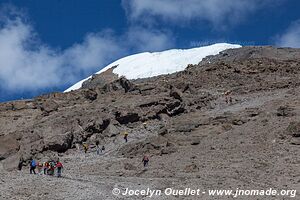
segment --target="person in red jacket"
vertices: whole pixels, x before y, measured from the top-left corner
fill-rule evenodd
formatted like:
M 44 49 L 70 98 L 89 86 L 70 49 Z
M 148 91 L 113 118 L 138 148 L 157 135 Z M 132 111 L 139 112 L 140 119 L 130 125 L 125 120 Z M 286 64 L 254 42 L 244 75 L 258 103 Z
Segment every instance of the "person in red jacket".
M 57 177 L 61 177 L 61 175 L 63 167 L 62 163 L 59 161 L 58 160 L 55 167 L 57 168 Z
M 149 158 L 149 157 L 145 155 L 143 158 L 142 162 L 144 163 L 144 167 L 148 166 Z

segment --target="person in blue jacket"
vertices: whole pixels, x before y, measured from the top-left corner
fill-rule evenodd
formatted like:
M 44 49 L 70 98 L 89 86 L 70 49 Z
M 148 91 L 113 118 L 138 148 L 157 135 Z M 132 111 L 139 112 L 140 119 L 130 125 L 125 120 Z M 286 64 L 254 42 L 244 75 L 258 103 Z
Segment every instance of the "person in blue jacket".
M 35 170 L 36 168 L 36 162 L 33 158 L 30 162 L 30 174 L 34 173 L 35 174 L 36 174 Z

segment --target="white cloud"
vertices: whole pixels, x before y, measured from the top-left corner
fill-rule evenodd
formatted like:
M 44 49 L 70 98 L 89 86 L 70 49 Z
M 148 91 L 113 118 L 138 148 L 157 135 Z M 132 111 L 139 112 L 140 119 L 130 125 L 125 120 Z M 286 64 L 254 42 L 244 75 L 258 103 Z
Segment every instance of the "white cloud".
M 145 51 L 157 51 L 167 49 L 172 47 L 175 42 L 172 33 L 171 33 L 167 31 L 160 31 L 152 29 L 147 29 L 140 27 L 131 27 L 126 34 L 125 38 L 129 44 L 130 44 L 132 49 L 136 49 L 135 50 L 140 52 Z
M 29 23 L 24 21 L 21 16 L 17 15 L 12 17 L 0 16 L 0 78 L 1 84 L 0 88 L 11 92 L 32 91 L 53 87 L 57 87 L 75 82 L 93 71 L 97 71 L 106 64 L 120 57 L 133 52 L 146 50 L 150 51 L 155 50 L 162 50 L 171 46 L 172 42 L 169 38 L 167 33 L 139 28 L 133 28 L 123 35 L 119 36 L 115 36 L 112 31 L 105 31 L 98 33 L 93 33 L 87 34 L 82 43 L 77 43 L 62 51 L 50 47 L 40 42 L 37 34 Z
M 180 25 L 180 23 L 184 23 L 188 22 L 192 20 L 205 20 L 217 25 L 223 26 L 227 23 L 233 23 L 237 22 L 250 13 L 255 10 L 265 6 L 272 2 L 272 6 L 273 5 L 282 0 L 250 0 L 252 1 L 246 0 L 123 0 L 122 2 L 123 6 L 126 10 L 129 17 L 134 21 L 142 21 L 148 23 L 148 22 L 152 23 L 155 17 L 159 17 L 159 20 L 164 20 L 170 22 L 176 23 L 176 25 Z
M 298 21 L 293 22 L 289 27 L 282 35 L 278 36 L 277 37 L 276 45 L 284 47 L 287 47 L 300 48 L 300 20 L 296 20 Z

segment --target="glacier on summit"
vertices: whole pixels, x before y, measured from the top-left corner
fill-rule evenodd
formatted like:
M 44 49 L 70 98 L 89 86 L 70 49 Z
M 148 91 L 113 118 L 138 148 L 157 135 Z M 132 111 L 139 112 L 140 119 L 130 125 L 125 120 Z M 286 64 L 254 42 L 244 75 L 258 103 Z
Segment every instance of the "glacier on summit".
M 166 74 L 168 74 L 184 70 L 188 64 L 195 64 L 199 63 L 202 59 L 210 55 L 215 55 L 227 49 L 236 48 L 240 48 L 240 45 L 224 43 L 219 43 L 207 46 L 189 49 L 173 49 L 160 52 L 152 52 L 154 53 L 147 52 L 131 55 L 120 59 L 108 65 L 95 74 L 99 74 L 113 67 L 118 66 L 113 69 L 113 73 L 117 74 L 119 76 L 124 76 L 128 79 L 146 78 Z M 67 92 L 81 88 L 83 82 L 87 80 L 93 76 L 88 77 L 78 82 L 63 92 Z

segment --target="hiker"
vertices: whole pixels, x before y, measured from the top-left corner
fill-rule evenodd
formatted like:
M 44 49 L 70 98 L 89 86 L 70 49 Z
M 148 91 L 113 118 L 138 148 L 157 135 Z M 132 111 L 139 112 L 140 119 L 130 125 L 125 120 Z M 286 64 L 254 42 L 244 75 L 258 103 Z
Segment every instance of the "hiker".
M 128 132 L 126 130 L 124 133 L 124 139 L 127 144 L 128 141 Z
M 97 155 L 100 155 L 100 151 L 102 154 L 102 152 L 99 146 L 99 141 L 96 141 L 96 149 Z
M 144 163 L 144 167 L 148 166 L 149 159 L 148 156 L 145 155 L 143 158 L 142 162 Z
M 42 175 L 43 171 L 43 164 L 41 162 L 37 162 L 37 166 L 38 174 L 41 175 Z
M 61 175 L 63 167 L 62 163 L 58 160 L 55 167 L 57 168 L 57 177 L 61 177 Z
M 36 167 L 36 161 L 33 159 L 31 159 L 30 164 L 30 174 L 34 173 L 35 175 L 36 173 L 35 171 Z
M 87 153 L 89 146 L 87 143 L 83 143 L 83 148 L 85 153 Z
M 49 167 L 47 171 L 47 174 L 53 176 L 54 174 L 55 166 L 55 162 L 54 161 L 50 161 L 49 163 Z
M 103 144 L 101 151 L 102 152 L 106 151 L 105 150 L 105 146 Z
M 143 125 L 143 126 L 146 130 L 147 126 L 147 122 L 144 122 Z
M 22 156 L 19 160 L 18 166 L 18 170 L 21 171 L 23 166 L 23 163 L 24 161 Z
M 49 174 L 48 173 L 48 171 L 50 164 L 49 166 L 49 161 L 48 163 L 47 161 L 43 163 L 44 176 L 45 175 Z
M 229 90 L 228 90 L 224 92 L 225 98 L 225 100 L 227 104 L 232 103 L 231 91 Z

